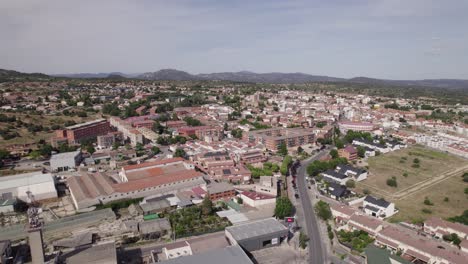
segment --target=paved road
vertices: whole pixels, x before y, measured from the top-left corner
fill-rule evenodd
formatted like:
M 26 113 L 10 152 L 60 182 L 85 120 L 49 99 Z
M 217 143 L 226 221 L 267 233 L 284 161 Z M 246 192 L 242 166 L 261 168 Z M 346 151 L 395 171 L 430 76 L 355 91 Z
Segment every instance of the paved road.
M 300 198 L 304 214 L 305 221 L 307 234 L 310 239 L 308 248 L 309 252 L 309 263 L 315 264 L 319 264 L 326 263 L 326 256 L 324 256 L 324 252 L 318 224 L 313 208 L 307 187 L 306 178 L 306 168 L 308 164 L 318 159 L 327 153 L 328 150 L 323 150 L 313 157 L 309 159 L 305 160 L 301 162 L 301 166 L 297 172 L 297 186 L 300 194 Z

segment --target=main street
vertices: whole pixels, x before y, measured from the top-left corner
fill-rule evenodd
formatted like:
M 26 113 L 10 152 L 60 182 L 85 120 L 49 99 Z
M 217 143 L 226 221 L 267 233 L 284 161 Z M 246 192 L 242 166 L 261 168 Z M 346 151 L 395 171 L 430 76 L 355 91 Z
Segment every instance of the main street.
M 315 160 L 319 159 L 328 153 L 328 149 L 326 149 L 321 151 L 313 157 L 308 159 L 301 162 L 301 166 L 297 172 L 297 185 L 299 192 L 304 215 L 305 225 L 308 237 L 310 238 L 308 247 L 309 253 L 309 263 L 318 264 L 326 263 L 326 254 L 324 254 L 323 242 L 320 233 L 318 224 L 317 219 L 315 215 L 308 189 L 306 181 L 306 171 L 307 165 Z

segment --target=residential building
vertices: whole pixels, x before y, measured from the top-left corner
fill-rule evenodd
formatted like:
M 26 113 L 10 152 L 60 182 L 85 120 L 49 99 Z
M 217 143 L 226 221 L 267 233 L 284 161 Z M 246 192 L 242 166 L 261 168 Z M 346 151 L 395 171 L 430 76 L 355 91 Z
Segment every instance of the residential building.
M 244 191 L 240 193 L 240 197 L 242 200 L 244 202 L 242 203 L 252 207 L 257 207 L 270 204 L 275 204 L 276 202 L 276 196 L 269 195 L 255 192 L 248 191 Z
M 350 161 L 352 161 L 358 159 L 358 152 L 356 148 L 351 145 L 347 145 L 345 148 L 339 149 L 338 148 L 338 153 L 340 157 L 345 158 Z
M 232 185 L 225 182 L 223 182 L 217 183 L 215 182 L 208 185 L 207 186 L 207 192 L 209 195 L 210 200 L 214 201 L 221 200 L 227 200 L 235 196 L 235 191 Z
M 370 132 L 374 130 L 376 128 L 374 124 L 366 122 L 360 122 L 344 121 L 340 121 L 338 124 L 340 131 L 345 134 L 348 130 L 359 131 Z
M 243 139 L 251 143 L 259 144 L 263 144 L 265 147 L 267 149 L 274 152 L 278 151 L 281 144 L 285 144 L 287 148 L 292 148 L 307 144 L 314 143 L 315 141 L 315 134 L 313 129 L 295 128 L 273 128 L 269 129 L 250 131 L 248 133 L 244 133 Z
M 463 240 L 468 238 L 468 226 L 460 223 L 446 221 L 436 217 L 432 217 L 424 222 L 423 228 L 424 232 L 436 237 L 441 238 L 445 235 L 453 234 L 453 233 L 457 234 L 459 238 Z
M 395 214 L 396 212 L 394 203 L 388 202 L 382 198 L 378 199 L 377 199 L 372 196 L 368 195 L 364 200 L 363 202 L 363 206 L 364 212 L 368 215 L 382 219 L 387 218 Z
M 67 127 L 65 129 L 56 131 L 56 138 L 66 138 L 69 144 L 80 144 L 82 141 L 90 139 L 95 138 L 100 135 L 106 135 L 110 130 L 109 122 L 104 119 L 99 119 L 97 120 L 91 121 Z

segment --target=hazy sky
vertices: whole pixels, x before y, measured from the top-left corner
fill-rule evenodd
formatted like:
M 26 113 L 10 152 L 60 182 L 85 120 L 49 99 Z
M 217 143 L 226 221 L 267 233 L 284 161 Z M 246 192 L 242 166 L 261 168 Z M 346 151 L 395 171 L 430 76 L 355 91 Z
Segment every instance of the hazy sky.
M 62 73 L 119 71 L 129 73 L 155 71 L 164 68 L 173 68 L 195 73 L 248 70 L 258 72 L 300 72 L 341 77 L 363 76 L 398 79 L 443 78 L 468 78 L 468 0 L 348 0 L 286 1 L 264 0 L 260 1 L 210 0 L 165 1 L 149 0 L 0 0 L 0 68 L 31 72 Z

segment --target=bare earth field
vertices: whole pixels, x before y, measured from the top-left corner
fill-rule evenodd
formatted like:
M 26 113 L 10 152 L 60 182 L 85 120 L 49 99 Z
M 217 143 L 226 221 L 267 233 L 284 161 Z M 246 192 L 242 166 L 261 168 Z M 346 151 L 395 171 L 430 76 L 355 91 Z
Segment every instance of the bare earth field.
M 68 116 L 58 116 L 38 115 L 15 113 L 16 118 L 26 123 L 41 125 L 49 128 L 53 125 L 63 125 L 67 121 L 73 120 L 77 123 L 81 123 L 99 118 L 98 114 L 91 116 L 90 112 L 88 117 L 82 118 L 75 116 L 72 117 Z M 21 136 L 9 140 L 5 140 L 0 137 L 0 147 L 4 147 L 8 145 L 15 144 L 25 144 L 37 142 L 42 139 L 48 141 L 53 135 L 54 131 L 44 131 L 33 133 L 28 131 L 25 127 L 13 129 Z M 5 129 L 10 125 L 14 125 L 17 123 L 13 122 L 14 123 L 0 123 L 0 129 Z M 9 117 L 14 114 L 8 113 Z
M 447 217 L 460 214 L 468 208 L 468 195 L 464 195 L 464 189 L 468 185 L 462 181 L 461 175 L 468 170 L 468 160 L 452 155 L 427 148 L 419 145 L 415 145 L 403 150 L 396 151 L 376 157 L 369 158 L 369 177 L 364 181 L 357 184 L 357 190 L 360 191 L 366 189 L 377 196 L 382 197 L 395 203 L 400 212 L 390 219 L 396 221 L 407 221 L 414 222 L 420 221 L 432 215 L 443 217 Z M 395 177 L 397 181 L 397 187 L 388 186 L 386 182 L 390 177 Z M 424 205 L 423 201 L 427 197 L 435 204 L 431 206 Z M 420 168 L 413 167 L 415 157 L 419 160 Z M 426 214 L 421 211 L 424 208 L 431 210 L 432 214 Z M 450 201 L 444 202 L 446 196 Z

